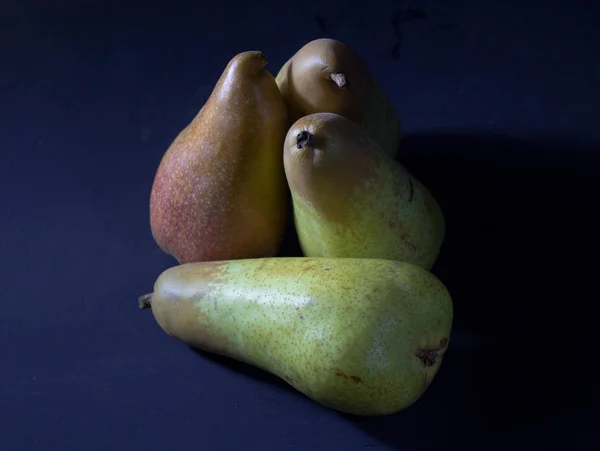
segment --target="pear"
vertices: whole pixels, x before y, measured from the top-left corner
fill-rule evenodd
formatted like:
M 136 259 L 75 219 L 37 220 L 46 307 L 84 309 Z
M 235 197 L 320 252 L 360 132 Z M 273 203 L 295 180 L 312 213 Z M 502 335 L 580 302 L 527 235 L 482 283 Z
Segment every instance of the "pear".
M 342 116 L 332 113 L 316 113 L 300 119 L 288 130 L 284 150 L 284 166 L 293 201 L 294 222 L 303 254 L 308 257 L 334 257 L 379 258 L 403 261 L 431 269 L 440 251 L 445 235 L 445 220 L 439 205 L 427 188 L 407 171 L 404 167 L 382 151 L 360 126 Z
M 285 103 L 273 77 L 265 68 L 268 59 L 259 51 L 248 51 L 236 55 L 228 64 L 207 101 L 195 117 L 177 136 L 164 155 L 155 176 L 150 199 L 150 219 L 152 234 L 158 245 L 180 263 L 274 256 L 281 245 L 287 217 L 288 195 L 281 153 L 284 140 L 289 125 Z
M 429 386 L 437 373 L 449 343 L 453 317 L 453 307 L 450 295 L 440 280 L 423 268 L 406 263 L 379 259 L 344 259 L 283 257 L 183 264 L 167 269 L 156 280 L 153 292 L 138 299 L 140 308 L 150 307 L 158 324 L 168 335 L 193 347 L 230 357 L 257 367 L 276 375 L 313 400 L 339 411 L 357 415 L 385 415 L 401 410 L 416 402 Z
M 393 105 L 385 93 L 372 77 L 365 63 L 355 51 L 340 41 L 325 38 L 311 41 L 304 46 L 291 58 L 287 61 L 277 75 L 276 80 L 286 102 L 291 124 L 305 115 L 322 112 L 329 112 L 339 114 L 361 125 L 388 155 L 395 156 L 399 146 L 402 130 L 400 119 Z

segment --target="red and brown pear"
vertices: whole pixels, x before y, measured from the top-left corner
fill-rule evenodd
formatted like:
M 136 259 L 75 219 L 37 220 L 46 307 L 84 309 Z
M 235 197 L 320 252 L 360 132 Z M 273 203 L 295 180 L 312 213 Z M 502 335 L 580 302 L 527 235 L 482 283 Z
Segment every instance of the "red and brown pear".
M 286 221 L 287 193 L 281 150 L 289 124 L 285 104 L 274 78 L 265 68 L 268 59 L 259 51 L 248 51 L 236 55 L 228 64 L 207 101 L 196 116 L 177 136 L 164 155 L 156 173 L 150 200 L 150 218 L 152 233 L 158 245 L 180 263 L 275 256 L 282 241 Z

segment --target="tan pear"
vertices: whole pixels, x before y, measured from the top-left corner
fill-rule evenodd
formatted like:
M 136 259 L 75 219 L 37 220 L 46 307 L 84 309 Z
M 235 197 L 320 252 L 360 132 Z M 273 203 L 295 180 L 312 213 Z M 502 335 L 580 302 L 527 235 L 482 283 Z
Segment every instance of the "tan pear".
M 397 153 L 402 132 L 400 120 L 393 104 L 371 75 L 363 59 L 347 45 L 337 40 L 324 38 L 311 41 L 304 46 L 291 58 L 284 65 L 278 74 L 276 80 L 286 102 L 291 123 L 306 115 L 322 112 L 329 112 L 339 114 L 361 125 L 386 153 L 393 156 Z
M 436 277 L 422 268 L 406 263 L 377 259 L 266 258 L 232 261 L 193 263 L 168 269 L 159 276 L 154 286 L 154 292 L 139 299 L 141 308 L 151 307 L 156 321 L 167 334 L 194 347 L 240 360 L 275 374 L 312 399 L 339 411 L 360 415 L 378 415 L 394 413 L 413 404 L 428 388 L 438 371 L 449 342 L 453 318 L 453 305 L 448 291 Z
M 288 131 L 284 149 L 284 165 L 293 200 L 294 218 L 299 241 L 305 256 L 322 257 L 380 258 L 404 261 L 430 269 L 436 260 L 445 236 L 445 220 L 439 205 L 427 188 L 398 163 L 382 151 L 360 126 L 342 116 L 331 113 L 318 113 L 300 118 Z
M 289 125 L 285 104 L 273 77 L 265 68 L 267 60 L 261 52 L 249 51 L 238 54 L 229 62 L 208 100 L 193 120 L 175 139 L 166 152 L 157 171 L 151 193 L 150 210 L 151 229 L 155 240 L 165 252 L 175 257 L 179 263 L 274 256 L 278 251 L 286 223 L 287 190 L 281 154 L 285 134 Z

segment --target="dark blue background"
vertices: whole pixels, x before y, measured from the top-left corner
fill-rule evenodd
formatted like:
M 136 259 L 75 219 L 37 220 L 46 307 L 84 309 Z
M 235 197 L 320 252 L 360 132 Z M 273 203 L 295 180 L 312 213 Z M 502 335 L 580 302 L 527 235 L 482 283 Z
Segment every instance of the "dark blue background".
M 545 449 L 597 449 L 598 385 L 596 372 L 599 336 L 596 331 L 598 202 L 598 152 L 600 148 L 600 80 L 598 14 L 594 1 L 367 1 L 307 0 L 291 4 L 155 1 L 2 1 L 0 13 L 0 450 L 239 450 L 385 450 L 504 449 L 523 446 Z M 165 149 L 203 104 L 228 60 L 238 52 L 259 48 L 269 57 L 272 74 L 305 42 L 324 36 L 340 39 L 358 50 L 397 107 L 406 126 L 401 161 L 437 195 L 448 220 L 448 238 L 434 271 L 447 285 L 455 298 L 456 320 L 452 345 L 432 388 L 411 409 L 387 418 L 352 418 L 321 407 L 265 373 L 225 359 L 198 353 L 167 337 L 157 326 L 150 313 L 137 310 L 136 297 L 151 290 L 158 273 L 175 262 L 156 247 L 149 229 L 148 204 L 153 176 Z M 291 229 L 283 252 L 290 255 L 298 249 Z

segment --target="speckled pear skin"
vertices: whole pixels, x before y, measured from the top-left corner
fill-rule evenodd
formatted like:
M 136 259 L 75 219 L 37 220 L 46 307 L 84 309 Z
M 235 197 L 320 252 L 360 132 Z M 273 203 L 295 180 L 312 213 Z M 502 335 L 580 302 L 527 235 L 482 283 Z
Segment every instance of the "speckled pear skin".
M 345 44 L 337 40 L 324 38 L 310 41 L 285 63 L 277 75 L 276 80 L 286 102 L 291 124 L 305 115 L 322 112 L 329 112 L 339 114 L 361 125 L 366 131 L 389 156 L 395 156 L 399 148 L 402 132 L 402 126 L 397 111 L 385 93 L 371 75 L 365 63 L 357 53 Z
M 238 54 L 229 62 L 208 100 L 190 124 L 177 136 L 164 155 L 156 173 L 150 200 L 150 222 L 154 239 L 162 249 L 182 263 L 272 256 L 277 253 L 284 234 L 288 201 L 288 190 L 285 180 L 281 151 L 289 124 L 285 104 L 272 75 L 265 68 L 267 61 L 262 52 L 250 51 Z
M 292 197 L 296 229 L 303 254 L 308 257 L 333 257 L 380 258 L 403 261 L 431 269 L 437 258 L 445 237 L 445 220 L 440 207 L 430 192 L 400 164 L 384 153 L 362 128 L 342 116 L 331 113 L 317 113 L 302 118 L 292 125 L 287 135 L 284 150 L 284 166 Z
M 278 376 L 309 397 L 333 409 L 357 415 L 377 415 L 390 414 L 406 408 L 418 400 L 431 383 L 439 369 L 449 342 L 453 318 L 453 305 L 447 289 L 436 277 L 422 268 L 402 262 L 372 259 L 337 259 L 290 257 L 195 263 L 173 267 L 163 272 L 156 281 L 150 302 L 155 319 L 167 334 L 192 346 L 254 365 Z

